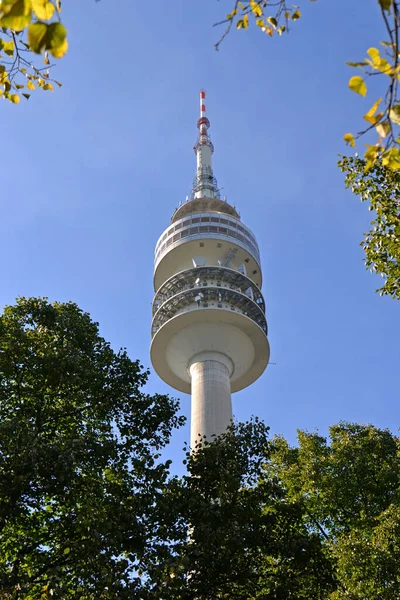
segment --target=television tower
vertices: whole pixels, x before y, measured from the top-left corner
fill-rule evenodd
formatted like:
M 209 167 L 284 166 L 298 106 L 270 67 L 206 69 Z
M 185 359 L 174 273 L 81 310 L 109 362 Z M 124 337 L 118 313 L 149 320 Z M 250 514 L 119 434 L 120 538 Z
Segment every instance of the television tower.
M 210 123 L 206 115 L 205 92 L 200 91 L 200 116 L 197 122 L 199 136 L 194 148 L 197 159 L 197 170 L 190 197 L 175 210 L 170 225 L 159 238 L 155 250 L 151 358 L 154 369 L 167 384 L 184 393 L 191 393 L 191 447 L 194 448 L 200 435 L 209 439 L 224 432 L 232 419 L 231 393 L 244 389 L 260 377 L 268 364 L 270 352 L 268 340 L 264 298 L 261 292 L 262 276 L 259 250 L 256 239 L 250 229 L 243 224 L 235 207 L 221 198 L 212 167 L 213 146 L 208 133 Z

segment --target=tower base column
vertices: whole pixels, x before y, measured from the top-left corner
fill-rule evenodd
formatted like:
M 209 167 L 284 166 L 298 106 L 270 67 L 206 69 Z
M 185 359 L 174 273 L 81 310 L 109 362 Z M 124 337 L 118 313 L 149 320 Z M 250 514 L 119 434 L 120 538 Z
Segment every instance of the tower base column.
M 217 352 L 203 352 L 196 355 L 189 361 L 188 370 L 191 377 L 191 448 L 194 449 L 201 436 L 206 437 L 208 441 L 212 441 L 212 437 L 222 434 L 232 422 L 232 411 L 230 378 L 234 369 L 231 359 L 224 354 Z

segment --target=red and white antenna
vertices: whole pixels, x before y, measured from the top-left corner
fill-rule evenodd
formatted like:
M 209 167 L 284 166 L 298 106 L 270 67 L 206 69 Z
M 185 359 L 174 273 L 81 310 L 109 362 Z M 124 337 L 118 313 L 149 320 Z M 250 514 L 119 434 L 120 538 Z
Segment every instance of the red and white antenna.
M 199 92 L 200 108 L 200 116 L 197 122 L 197 126 L 199 130 L 199 137 L 194 147 L 194 151 L 197 157 L 197 183 L 195 187 L 195 197 L 216 197 L 217 192 L 215 179 L 213 175 L 211 158 L 214 151 L 214 147 L 208 135 L 208 130 L 210 126 L 210 122 L 206 115 L 206 93 L 204 89 Z
M 197 143 L 194 148 L 196 154 L 197 154 L 199 146 L 204 145 L 208 145 L 211 150 L 211 154 L 214 150 L 213 145 L 208 135 L 208 129 L 210 126 L 209 120 L 206 116 L 206 93 L 204 89 L 199 92 L 200 106 L 200 116 L 197 122 L 197 126 L 199 129 L 199 138 Z

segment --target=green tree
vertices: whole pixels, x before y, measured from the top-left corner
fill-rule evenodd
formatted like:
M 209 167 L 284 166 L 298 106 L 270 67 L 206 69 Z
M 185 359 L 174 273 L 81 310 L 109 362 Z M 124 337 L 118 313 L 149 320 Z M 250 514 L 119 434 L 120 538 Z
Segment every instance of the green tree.
M 375 217 L 371 224 L 372 228 L 365 234 L 365 238 L 361 244 L 366 256 L 365 260 L 366 268 L 384 277 L 384 285 L 377 290 L 382 295 L 386 294 L 400 300 L 400 177 L 399 173 L 377 163 L 370 169 L 366 170 L 366 161 L 356 157 L 343 157 L 338 163 L 341 170 L 346 174 L 345 185 L 364 202 L 368 202 L 370 210 L 374 211 Z
M 210 444 L 205 443 L 193 454 L 187 453 L 186 457 L 189 475 L 170 481 L 164 501 L 173 508 L 162 510 L 164 514 L 174 514 L 176 519 L 175 538 L 171 536 L 168 550 L 161 561 L 158 555 L 147 569 L 153 583 L 151 596 L 155 599 L 184 600 L 234 599 L 239 600 L 257 599 L 272 600 L 304 599 L 311 600 L 323 599 L 335 588 L 329 561 L 325 555 L 320 536 L 307 528 L 301 502 L 289 499 L 276 475 L 265 476 L 264 464 L 270 461 L 271 448 L 268 439 L 268 429 L 261 421 L 255 420 L 249 423 L 237 425 Z
M 330 428 L 330 442 L 320 435 L 302 432 L 298 433 L 299 447 L 292 447 L 282 438 L 274 438 L 272 460 L 267 466 L 268 477 L 277 477 L 287 492 L 289 500 L 302 504 L 306 527 L 317 534 L 331 563 L 332 572 L 337 582 L 337 589 L 326 597 L 332 600 L 393 600 L 400 596 L 400 495 L 400 441 L 387 430 L 381 430 L 371 425 L 361 425 L 343 423 Z
M 168 476 L 168 464 L 161 460 L 159 452 L 168 442 L 172 429 L 183 422 L 177 415 L 177 403 L 165 395 L 146 395 L 139 389 L 146 383 L 148 375 L 138 362 L 131 361 L 124 349 L 116 353 L 99 334 L 97 325 L 73 303 L 50 303 L 45 299 L 20 299 L 15 305 L 7 307 L 0 317 L 0 597 L 5 600 L 21 600 L 81 598 L 87 600 L 118 598 L 146 598 L 146 581 L 136 574 L 152 554 L 160 552 L 166 542 L 154 509 Z

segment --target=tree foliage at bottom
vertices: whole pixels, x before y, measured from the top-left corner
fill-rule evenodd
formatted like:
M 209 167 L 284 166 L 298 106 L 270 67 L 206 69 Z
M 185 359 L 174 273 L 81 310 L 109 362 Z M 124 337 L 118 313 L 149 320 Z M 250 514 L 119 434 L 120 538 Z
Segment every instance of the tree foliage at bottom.
M 186 451 L 187 475 L 171 476 L 170 461 L 163 460 L 172 430 L 182 424 L 176 403 L 167 396 L 145 394 L 141 389 L 148 377 L 139 363 L 130 360 L 125 350 L 114 352 L 99 334 L 97 325 L 73 303 L 53 304 L 44 299 L 21 299 L 0 316 L 0 600 L 42 600 L 74 598 L 80 600 L 392 600 L 400 597 L 400 443 L 396 436 L 372 426 L 342 423 L 331 428 L 329 440 L 317 433 L 299 432 L 298 445 L 292 448 L 282 436 L 269 439 L 269 430 L 259 419 L 233 426 L 218 439 L 201 441 L 195 452 Z
M 144 598 L 145 584 L 137 574 L 148 554 L 154 553 L 163 542 L 153 508 L 168 476 L 168 464 L 160 460 L 159 452 L 168 442 L 172 429 L 181 424 L 176 403 L 167 396 L 144 394 L 140 389 L 149 377 L 139 363 L 130 360 L 124 350 L 115 353 L 99 334 L 97 325 L 73 303 L 51 304 L 45 299 L 22 299 L 14 306 L 7 307 L 0 319 L 0 596 L 4 600 L 34 600 L 38 598 L 80 598 L 90 600 L 117 598 Z

